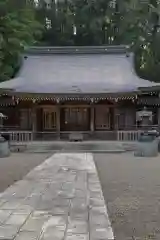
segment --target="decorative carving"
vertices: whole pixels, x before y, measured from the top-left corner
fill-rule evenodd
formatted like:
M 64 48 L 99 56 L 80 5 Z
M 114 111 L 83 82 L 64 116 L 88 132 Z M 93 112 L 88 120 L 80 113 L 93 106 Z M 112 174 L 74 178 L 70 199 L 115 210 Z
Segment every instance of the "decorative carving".
M 91 98 L 90 100 L 92 105 L 94 102 L 94 98 Z
M 60 103 L 60 99 L 58 97 L 56 100 L 57 105 L 58 104 Z

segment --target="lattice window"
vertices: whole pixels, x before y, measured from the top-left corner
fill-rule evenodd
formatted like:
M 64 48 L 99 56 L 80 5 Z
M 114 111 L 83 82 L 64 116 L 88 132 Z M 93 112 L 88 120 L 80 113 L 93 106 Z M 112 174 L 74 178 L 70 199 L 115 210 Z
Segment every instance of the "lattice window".
M 56 116 L 56 111 L 55 111 L 52 109 L 44 109 L 43 114 L 43 128 L 46 130 L 52 130 L 56 129 L 57 124 L 55 123 L 57 123 Z

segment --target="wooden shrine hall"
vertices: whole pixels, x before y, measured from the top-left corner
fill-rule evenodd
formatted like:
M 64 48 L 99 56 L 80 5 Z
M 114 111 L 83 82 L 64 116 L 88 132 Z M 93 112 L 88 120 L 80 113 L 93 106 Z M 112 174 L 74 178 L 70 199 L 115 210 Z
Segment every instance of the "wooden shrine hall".
M 22 66 L 15 78 L 0 84 L 0 111 L 7 116 L 1 127 L 1 131 L 31 133 L 33 139 L 59 139 L 68 138 L 68 134 L 75 132 L 80 132 L 84 134 L 85 138 L 116 140 L 117 131 L 137 131 L 142 127 L 139 121 L 136 117 L 136 113 L 145 107 L 153 113 L 151 125 L 158 126 L 160 122 L 159 113 L 160 97 L 159 99 L 160 85 L 140 78 L 135 74 L 133 63 L 133 54 L 129 52 L 126 46 L 97 46 L 87 47 L 33 47 L 27 50 L 22 57 Z

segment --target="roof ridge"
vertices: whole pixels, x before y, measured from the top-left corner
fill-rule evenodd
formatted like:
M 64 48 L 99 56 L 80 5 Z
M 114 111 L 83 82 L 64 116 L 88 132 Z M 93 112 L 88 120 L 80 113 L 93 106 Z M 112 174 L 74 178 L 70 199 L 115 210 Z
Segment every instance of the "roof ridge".
M 124 54 L 129 51 L 127 45 L 106 45 L 104 46 L 41 46 L 33 46 L 25 50 L 25 53 L 28 54 L 67 54 Z

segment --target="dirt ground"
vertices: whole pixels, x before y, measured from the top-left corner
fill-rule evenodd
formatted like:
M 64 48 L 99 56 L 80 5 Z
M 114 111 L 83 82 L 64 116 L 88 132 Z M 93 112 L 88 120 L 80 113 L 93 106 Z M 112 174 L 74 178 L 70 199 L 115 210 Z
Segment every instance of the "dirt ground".
M 102 185 L 104 196 L 106 201 L 116 240 L 151 240 L 155 239 L 160 240 L 160 156 L 155 158 L 141 158 L 135 157 L 130 153 L 124 153 L 122 154 L 95 154 L 95 160 Z
M 40 153 L 42 154 L 32 153 L 12 153 L 10 157 L 4 158 L 0 158 L 0 192 L 3 192 L 7 187 L 11 185 L 16 181 L 20 180 L 21 179 L 33 168 L 42 163 L 45 159 L 51 155 L 52 154 Z

